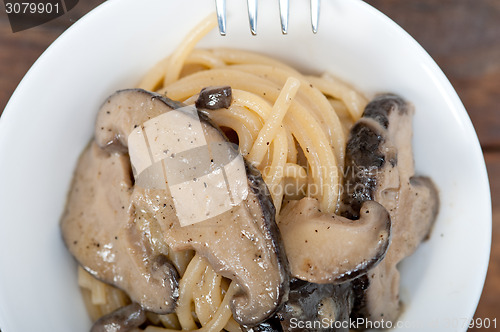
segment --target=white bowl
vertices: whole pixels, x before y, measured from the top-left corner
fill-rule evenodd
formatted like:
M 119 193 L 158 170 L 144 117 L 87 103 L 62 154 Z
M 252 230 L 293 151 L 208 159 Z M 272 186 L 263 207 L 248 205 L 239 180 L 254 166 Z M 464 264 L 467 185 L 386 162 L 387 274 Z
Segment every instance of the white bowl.
M 96 113 L 101 102 L 115 90 L 134 86 L 148 69 L 159 60 L 169 54 L 191 28 L 214 9 L 212 1 L 116 0 L 106 2 L 76 23 L 54 42 L 32 67 L 13 95 L 0 121 L 0 327 L 3 332 L 34 331 L 88 331 L 90 326 L 77 286 L 76 265 L 60 239 L 59 221 L 77 158 L 91 137 Z M 308 2 L 292 1 L 289 35 L 281 36 L 277 1 L 260 1 L 258 37 L 251 36 L 247 24 L 245 1 L 228 1 L 228 36 L 222 38 L 215 30 L 201 42 L 200 46 L 226 46 L 252 50 L 276 56 L 308 72 L 331 72 L 350 82 L 369 95 L 386 91 L 399 93 L 416 105 L 414 144 L 417 172 L 432 176 L 440 189 L 441 211 L 430 240 L 402 264 L 402 297 L 407 307 L 400 319 L 416 331 L 425 331 L 434 326 L 440 331 L 465 331 L 467 320 L 472 317 L 480 295 L 487 268 L 491 238 L 491 202 L 485 166 L 478 140 L 464 107 L 447 79 L 430 57 L 415 41 L 393 22 L 364 2 L 351 0 L 323 1 L 319 33 L 313 36 L 310 28 Z

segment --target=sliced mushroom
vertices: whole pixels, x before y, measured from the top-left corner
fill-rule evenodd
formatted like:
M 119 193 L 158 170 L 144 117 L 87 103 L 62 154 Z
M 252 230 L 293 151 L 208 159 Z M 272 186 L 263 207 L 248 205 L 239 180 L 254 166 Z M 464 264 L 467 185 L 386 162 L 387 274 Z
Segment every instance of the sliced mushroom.
M 145 90 L 139 89 L 128 89 L 118 91 L 109 97 L 102 105 L 98 113 L 95 129 L 95 142 L 101 147 L 108 151 L 127 152 L 128 144 L 128 136 L 133 130 L 141 125 L 146 121 L 155 117 L 165 112 L 165 105 L 167 105 L 169 110 L 184 106 L 183 104 L 166 98 L 160 103 L 155 101 L 161 95 L 151 93 Z M 139 94 L 144 97 L 138 98 Z
M 380 204 L 370 201 L 365 202 L 361 209 L 359 220 L 352 220 L 333 214 L 327 214 L 320 211 L 318 200 L 311 198 L 304 198 L 299 201 L 293 201 L 288 204 L 281 213 L 279 226 L 283 239 L 292 275 L 297 278 L 314 283 L 341 283 L 357 277 L 373 267 L 385 256 L 390 240 L 390 232 L 391 224 L 389 214 Z
M 224 108 L 229 108 L 231 104 L 232 100 L 232 90 L 230 86 L 216 86 L 212 87 L 207 87 L 202 89 L 195 103 L 197 108 L 213 110 Z
M 93 143 L 84 152 L 79 161 L 69 195 L 66 209 L 61 222 L 63 238 L 69 250 L 83 267 L 95 277 L 103 281 L 114 285 L 126 291 L 133 301 L 152 311 L 165 313 L 173 311 L 177 295 L 177 272 L 164 255 L 169 251 L 166 246 L 153 245 L 153 239 L 147 235 L 144 228 L 140 229 L 134 219 L 134 212 L 131 199 L 132 187 L 130 164 L 126 155 L 107 153 Z M 149 228 L 154 230 L 154 224 Z
M 139 304 L 135 303 L 130 304 L 130 305 L 120 308 L 113 312 L 98 319 L 93 325 L 90 332 L 126 332 L 138 327 L 145 322 L 147 318 L 146 314 Z
M 413 196 L 411 207 L 411 217 L 413 221 L 415 239 L 425 240 L 429 238 L 432 228 L 432 226 L 439 212 L 439 194 L 435 185 L 431 178 L 424 176 L 414 176 L 410 178 L 410 196 Z M 420 243 L 414 243 L 415 249 Z
M 244 174 L 244 180 L 237 185 L 248 186 L 246 198 L 223 213 L 211 216 L 200 222 L 181 225 L 179 217 L 179 202 L 173 199 L 172 190 L 175 181 L 165 182 L 160 180 L 164 170 L 180 177 L 201 171 L 195 164 L 185 165 L 187 167 L 169 170 L 167 161 L 152 162 L 148 159 L 150 155 L 147 150 L 142 151 L 148 160 L 145 167 L 135 168 L 136 181 L 131 199 L 132 209 L 135 213 L 132 218 L 132 222 L 139 229 L 151 230 L 150 243 L 145 242 L 141 252 L 147 258 L 147 246 L 154 248 L 157 243 L 165 243 L 174 250 L 194 249 L 201 256 L 207 258 L 212 267 L 221 275 L 231 279 L 239 285 L 241 290 L 236 294 L 231 303 L 234 318 L 241 324 L 254 325 L 273 315 L 287 297 L 289 277 L 288 266 L 279 232 L 274 219 L 275 211 L 267 188 L 259 172 L 246 162 L 240 164 L 244 169 L 233 170 Z M 176 103 L 160 95 L 137 89 L 119 91 L 109 98 L 100 110 L 96 127 L 96 142 L 100 147 L 109 149 L 117 144 L 129 148 L 129 136 L 133 131 L 138 132 L 144 128 L 146 121 L 185 105 Z M 204 114 L 197 112 L 189 118 L 194 127 L 197 117 L 208 149 L 214 149 L 227 143 L 225 136 Z M 183 162 L 193 155 L 190 150 L 186 152 L 172 153 L 166 150 L 160 152 L 172 157 L 169 162 Z M 196 205 L 195 210 L 192 203 L 187 207 L 195 214 L 204 209 L 202 205 Z M 205 146 L 198 146 L 196 151 L 201 159 L 205 152 Z M 148 135 L 149 143 L 159 140 L 155 135 Z M 191 182 L 198 185 L 201 177 L 194 177 Z M 189 128 L 178 128 L 180 135 L 187 132 Z M 209 194 L 205 200 L 205 204 L 211 204 L 212 199 Z M 235 154 L 235 150 L 228 150 L 227 155 Z M 171 139 L 176 135 L 167 133 Z M 159 312 L 157 308 L 148 310 Z
M 420 243 L 427 237 L 436 217 L 439 206 L 437 189 L 429 178 L 414 177 L 414 165 L 411 141 L 413 107 L 397 95 L 387 94 L 377 97 L 368 104 L 362 117 L 351 129 L 346 151 L 347 176 L 345 180 L 345 192 L 343 198 L 342 216 L 355 217 L 360 214 L 362 203 L 368 200 L 375 200 L 384 206 L 390 213 L 392 224 L 392 240 L 384 260 L 367 274 L 353 281 L 353 287 L 355 294 L 355 302 L 352 317 L 357 318 L 361 317 L 367 320 L 376 321 L 383 319 L 394 321 L 400 313 L 399 288 L 399 273 L 396 266 L 405 257 L 412 254 Z

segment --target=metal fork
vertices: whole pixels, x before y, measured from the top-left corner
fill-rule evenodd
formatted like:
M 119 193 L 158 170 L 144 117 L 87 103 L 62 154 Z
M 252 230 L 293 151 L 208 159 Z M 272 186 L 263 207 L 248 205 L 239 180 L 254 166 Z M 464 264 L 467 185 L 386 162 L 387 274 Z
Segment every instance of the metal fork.
M 226 35 L 226 0 L 215 0 L 219 31 L 222 36 Z M 257 35 L 257 22 L 258 0 L 247 0 L 248 15 L 250 26 L 250 30 L 253 35 Z M 289 10 L 289 0 L 279 0 L 279 7 L 281 22 L 281 30 L 283 34 L 287 34 L 288 30 Z M 318 30 L 320 7 L 320 0 L 310 0 L 310 9 L 312 30 L 315 34 Z

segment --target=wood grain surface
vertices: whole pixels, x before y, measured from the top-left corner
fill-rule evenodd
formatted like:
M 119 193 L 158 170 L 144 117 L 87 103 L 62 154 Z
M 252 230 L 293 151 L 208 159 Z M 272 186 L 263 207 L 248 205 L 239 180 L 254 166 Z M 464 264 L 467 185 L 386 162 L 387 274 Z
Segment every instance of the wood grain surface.
M 380 10 L 409 32 L 428 52 L 436 61 L 450 80 L 468 111 L 479 137 L 484 153 L 491 186 L 493 207 L 493 232 L 491 257 L 487 278 L 475 317 L 500 320 L 500 0 L 367 0 L 367 2 Z M 16 33 L 12 33 L 2 4 L 0 16 L 0 115 L 17 85 L 30 67 L 45 49 L 67 28 L 86 13 L 104 1 L 100 0 L 81 0 L 75 8 L 65 15 L 38 27 Z M 483 329 L 475 328 L 469 331 L 478 331 Z

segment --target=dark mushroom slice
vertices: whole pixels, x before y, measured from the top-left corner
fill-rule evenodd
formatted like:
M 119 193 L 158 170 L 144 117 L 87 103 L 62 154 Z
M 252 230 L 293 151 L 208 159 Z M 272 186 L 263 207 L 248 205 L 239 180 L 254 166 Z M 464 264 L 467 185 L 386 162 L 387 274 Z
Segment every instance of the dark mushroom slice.
M 113 312 L 98 319 L 93 325 L 90 332 L 126 332 L 141 325 L 146 322 L 146 314 L 140 305 L 136 303 L 129 304 L 131 305 L 120 308 Z
M 165 256 L 169 247 L 154 242 L 148 234 L 154 233 L 154 225 L 150 226 L 151 231 L 146 232 L 144 228 L 140 229 L 134 219 L 134 211 L 131 205 L 132 184 L 130 164 L 127 155 L 106 153 L 93 142 L 83 153 L 78 163 L 61 224 L 63 238 L 68 249 L 81 265 L 96 278 L 122 289 L 135 301 L 146 309 L 162 313 L 173 312 L 177 296 L 178 273 Z
M 176 153 L 165 152 L 166 159 L 152 164 L 137 172 L 136 182 L 133 190 L 132 205 L 135 211 L 134 223 L 146 225 L 158 225 L 162 241 L 168 244 L 175 251 L 193 249 L 200 255 L 208 260 L 211 265 L 219 274 L 232 280 L 240 286 L 240 292 L 236 294 L 231 303 L 233 316 L 240 324 L 254 325 L 273 315 L 287 297 L 289 276 L 287 262 L 279 232 L 274 219 L 275 211 L 267 188 L 259 172 L 245 161 L 241 165 L 244 176 L 241 186 L 248 186 L 246 198 L 223 213 L 208 216 L 203 221 L 190 224 L 180 224 L 178 201 L 174 200 L 171 190 L 176 183 L 170 177 L 166 186 L 165 176 L 161 182 L 163 171 L 180 178 L 188 174 L 202 173 L 192 177 L 189 183 L 203 191 L 202 180 L 203 172 L 203 159 L 209 149 L 212 153 L 218 146 L 224 146 L 228 143 L 223 133 L 202 112 L 195 112 L 196 116 L 187 114 L 190 130 L 199 125 L 207 144 L 192 149 Z M 109 112 L 101 110 L 99 118 L 107 125 L 97 123 L 97 130 L 102 127 L 111 129 L 107 135 L 96 139 L 103 147 L 109 146 L 108 141 L 118 136 L 122 144 L 130 148 L 126 139 L 131 132 L 142 128 L 152 115 L 166 114 L 182 104 L 175 105 L 172 101 L 162 96 L 142 90 L 133 89 L 121 91 L 110 97 L 103 107 L 110 108 Z M 198 213 L 205 204 L 211 205 L 212 197 L 208 194 L 206 200 L 201 204 L 194 203 L 190 204 L 190 210 L 194 214 Z M 194 161 L 182 167 L 170 168 L 177 162 L 181 164 L 186 160 Z M 158 136 L 148 134 L 147 138 L 150 143 L 159 141 Z M 189 128 L 179 128 L 180 135 L 187 132 Z M 234 150 L 228 149 L 227 155 L 239 154 Z M 118 118 L 114 120 L 105 116 L 114 114 Z M 209 159 L 208 164 L 213 165 L 218 162 Z M 200 160 L 190 159 L 194 154 Z M 149 155 L 147 151 L 143 151 L 145 156 Z
M 244 332 L 283 332 L 283 328 L 282 327 L 280 318 L 276 314 L 265 321 L 254 326 L 250 326 L 240 325 L 240 329 Z
M 317 284 L 293 278 L 290 285 L 289 299 L 275 316 L 256 326 L 251 328 L 242 326 L 242 330 L 248 332 L 277 332 L 288 331 L 292 332 L 307 331 L 314 331 L 349 332 L 349 318 L 353 304 L 354 298 L 352 289 L 349 283 L 336 284 Z
M 373 201 L 367 201 L 362 205 L 359 220 L 352 220 L 333 214 L 327 214 L 320 211 L 318 199 L 306 198 L 296 201 L 292 201 L 286 206 L 280 215 L 280 221 L 279 225 L 290 266 L 291 273 L 294 277 L 314 283 L 341 283 L 355 278 L 371 269 L 384 258 L 390 241 L 391 221 L 388 213 L 383 206 Z
M 409 119 L 411 127 L 410 111 L 402 99 L 391 95 L 386 98 L 380 97 L 369 103 L 366 108 L 363 117 L 352 126 L 346 149 L 346 165 L 344 187 L 344 192 L 342 198 L 341 214 L 349 218 L 358 218 L 361 205 L 364 201 L 374 200 L 375 191 L 382 186 L 386 189 L 393 189 L 399 186 L 399 175 L 397 171 L 397 149 L 386 132 L 388 124 L 387 111 L 402 115 L 392 120 L 402 122 Z M 391 124 L 391 128 L 396 128 L 398 123 Z
M 231 104 L 232 100 L 232 90 L 230 86 L 215 86 L 211 87 L 207 87 L 202 89 L 195 103 L 196 107 L 201 109 L 205 109 L 214 110 L 224 108 L 229 108 Z
M 412 119 L 414 107 L 398 96 L 391 94 L 377 96 L 368 104 L 362 118 L 352 127 L 346 149 L 346 175 L 342 200 L 341 214 L 352 219 L 360 216 L 363 202 L 373 200 L 381 204 L 389 211 L 392 223 L 392 236 L 391 243 L 384 260 L 367 274 L 351 282 L 355 293 L 355 302 L 352 316 L 375 321 L 383 319 L 394 321 L 400 313 L 399 288 L 399 273 L 396 266 L 405 257 L 412 254 L 420 243 L 427 237 L 435 220 L 439 206 L 438 192 L 432 181 L 428 178 L 414 176 L 414 164 L 411 140 L 412 136 Z

